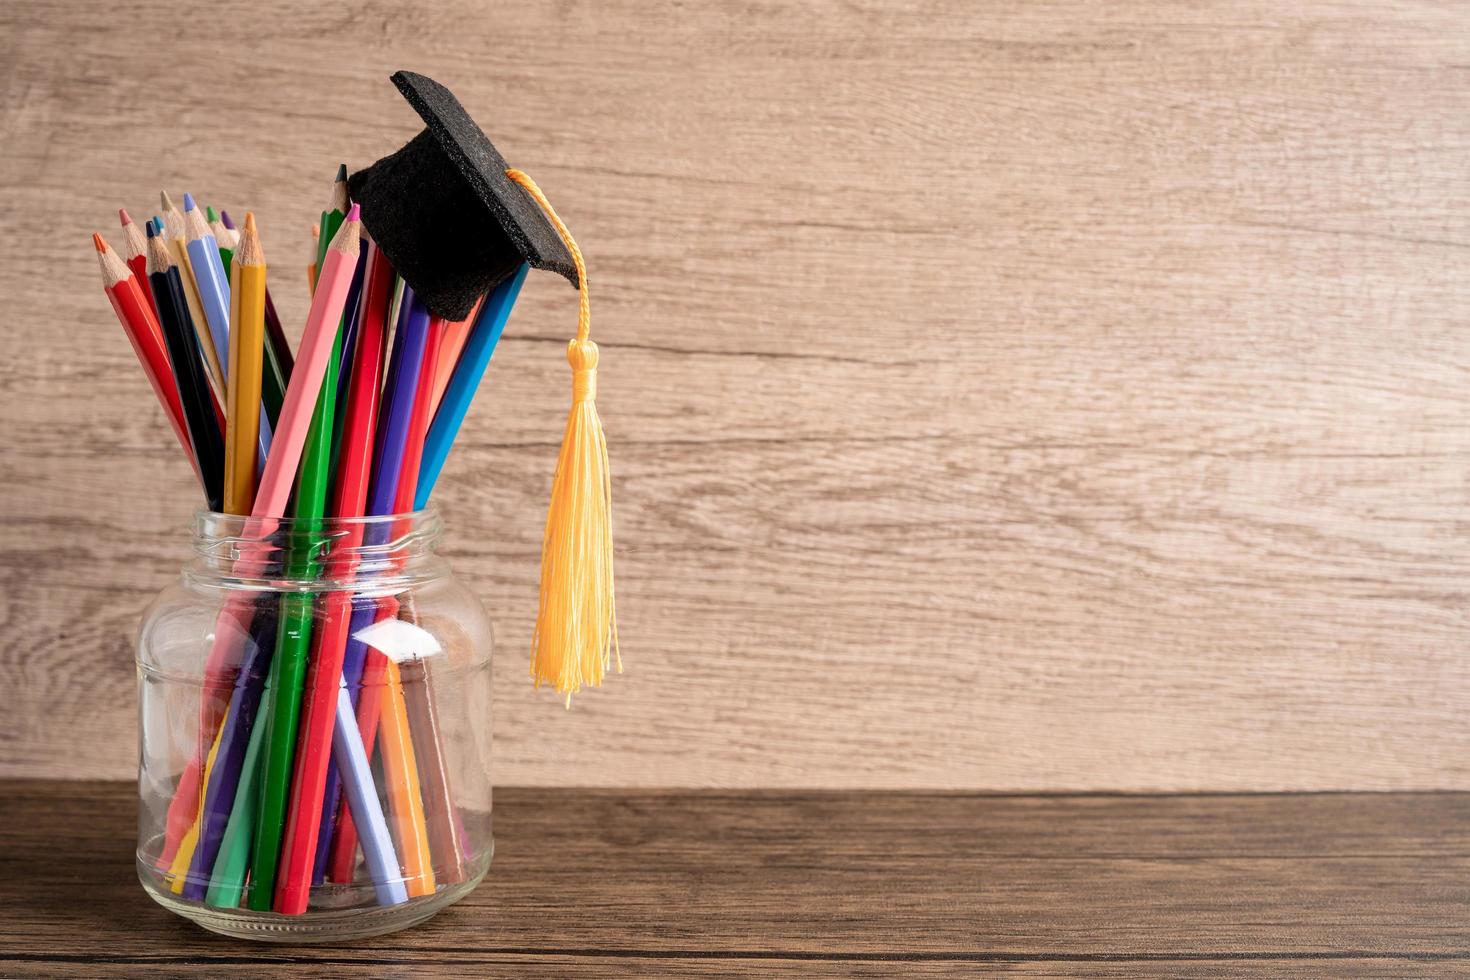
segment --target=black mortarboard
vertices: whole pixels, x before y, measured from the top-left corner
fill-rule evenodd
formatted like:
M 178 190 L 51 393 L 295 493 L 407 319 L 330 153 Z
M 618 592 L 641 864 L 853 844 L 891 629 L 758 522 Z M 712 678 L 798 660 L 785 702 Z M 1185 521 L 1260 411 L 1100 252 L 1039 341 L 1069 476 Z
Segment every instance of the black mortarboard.
M 507 163 L 450 91 L 427 76 L 400 70 L 391 79 L 428 127 L 399 150 L 349 177 L 348 186 L 352 200 L 361 205 L 362 221 L 379 248 L 432 313 L 453 321 L 467 317 L 478 298 L 509 277 L 523 261 L 534 267 L 558 272 L 578 286 L 576 267 L 563 242 L 534 199 L 506 176 Z

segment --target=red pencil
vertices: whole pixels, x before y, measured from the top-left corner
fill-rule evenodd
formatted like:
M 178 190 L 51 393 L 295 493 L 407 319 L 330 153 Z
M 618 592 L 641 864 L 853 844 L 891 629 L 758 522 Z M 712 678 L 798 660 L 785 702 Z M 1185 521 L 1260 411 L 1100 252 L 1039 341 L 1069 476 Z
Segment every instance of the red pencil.
M 314 636 L 305 683 L 300 727 L 274 906 L 276 912 L 298 915 L 306 911 L 315 863 L 338 694 L 352 606 L 350 590 L 324 593 L 325 613 Z M 369 241 L 366 280 L 362 288 L 357 341 L 354 350 L 330 516 L 338 518 L 362 517 L 366 506 L 378 409 L 378 394 L 386 359 L 386 318 L 395 275 L 385 256 Z M 328 559 L 327 578 L 337 580 L 349 578 L 354 570 L 350 557 Z M 360 544 L 362 527 L 354 527 L 334 550 L 339 556 Z
M 199 472 L 184 422 L 182 406 L 176 383 L 169 364 L 160 326 L 150 302 L 146 300 L 140 282 L 100 235 L 94 233 L 93 239 L 100 261 L 105 291 L 151 385 L 197 477 Z
M 432 391 L 429 409 L 431 421 L 436 412 L 467 340 L 473 324 L 484 301 L 482 296 L 464 320 L 448 323 L 445 329 L 445 334 L 439 354 L 438 365 L 433 377 Z
M 157 311 L 148 282 L 146 268 L 147 263 L 146 248 L 146 238 L 141 230 L 134 224 L 126 209 L 119 209 L 119 215 L 124 236 L 124 255 L 127 266 L 132 272 L 149 306 L 153 311 L 156 319 Z

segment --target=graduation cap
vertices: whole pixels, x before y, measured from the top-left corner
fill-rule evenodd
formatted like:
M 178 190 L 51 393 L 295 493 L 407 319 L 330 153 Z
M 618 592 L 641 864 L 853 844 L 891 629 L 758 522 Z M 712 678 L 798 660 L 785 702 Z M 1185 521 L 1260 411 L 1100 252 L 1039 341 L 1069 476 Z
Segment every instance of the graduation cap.
M 428 126 L 400 150 L 348 178 L 348 188 L 375 243 L 429 311 L 449 321 L 465 318 L 478 298 L 517 272 L 523 263 L 561 273 L 579 290 L 578 326 L 566 352 L 572 371 L 572 406 L 554 476 L 543 541 L 540 598 L 532 646 L 531 673 L 537 684 L 548 683 L 568 699 L 585 685 L 598 686 L 617 653 L 617 645 L 607 446 L 595 403 L 599 350 L 590 337 L 588 286 L 582 255 L 566 226 L 533 179 L 507 164 L 448 89 L 424 76 L 400 70 L 391 79 Z M 485 326 L 487 303 L 471 331 Z
M 452 321 L 466 318 L 477 300 L 514 273 L 522 262 L 562 274 L 575 286 L 579 285 L 578 270 L 563 240 L 536 201 L 507 175 L 508 164 L 451 92 L 432 78 L 401 70 L 390 78 L 427 127 L 399 150 L 349 177 L 348 188 L 352 199 L 361 206 L 364 225 L 386 257 L 432 313 Z

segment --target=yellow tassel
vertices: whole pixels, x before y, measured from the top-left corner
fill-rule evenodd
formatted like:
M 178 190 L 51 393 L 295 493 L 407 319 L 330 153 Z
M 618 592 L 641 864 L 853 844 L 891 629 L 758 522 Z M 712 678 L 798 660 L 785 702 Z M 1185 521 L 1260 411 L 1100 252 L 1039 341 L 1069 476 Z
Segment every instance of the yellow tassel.
M 611 492 L 605 435 L 595 406 L 598 348 L 590 339 L 590 311 L 586 270 L 582 255 L 571 234 L 534 181 L 521 171 L 510 169 L 506 175 L 524 189 L 545 212 L 568 248 L 578 273 L 579 319 L 576 338 L 569 343 L 567 356 L 573 372 L 572 404 L 554 478 L 543 541 L 539 610 L 533 639 L 530 672 L 537 687 L 546 682 L 569 701 L 585 685 L 598 687 L 615 656 L 618 670 L 622 670 L 616 626 L 611 525 Z

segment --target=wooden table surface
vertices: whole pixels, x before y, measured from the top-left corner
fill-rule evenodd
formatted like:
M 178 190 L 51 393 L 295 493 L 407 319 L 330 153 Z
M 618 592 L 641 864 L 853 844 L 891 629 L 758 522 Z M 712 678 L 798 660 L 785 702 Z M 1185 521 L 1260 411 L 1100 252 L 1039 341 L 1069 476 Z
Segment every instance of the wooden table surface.
M 213 936 L 153 905 L 133 878 L 134 787 L 123 782 L 0 781 L 0 976 L 165 976 L 282 975 L 587 977 L 648 976 L 968 976 L 988 972 L 1044 976 L 1394 976 L 1470 972 L 1470 794 L 1071 796 L 505 789 L 497 795 L 497 855 L 487 882 L 465 901 L 414 930 L 341 948 L 261 945 Z

